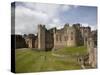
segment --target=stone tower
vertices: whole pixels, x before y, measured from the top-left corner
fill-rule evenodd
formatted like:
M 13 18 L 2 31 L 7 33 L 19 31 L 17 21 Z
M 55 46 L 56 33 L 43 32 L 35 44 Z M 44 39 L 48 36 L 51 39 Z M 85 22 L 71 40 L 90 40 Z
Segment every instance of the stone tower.
M 33 34 L 27 34 L 29 35 L 24 35 L 24 38 L 28 48 L 37 48 L 35 46 L 36 36 Z
M 89 55 L 89 63 L 91 66 L 92 67 L 96 68 L 97 66 L 97 29 L 96 31 L 92 31 L 90 35 L 89 36 L 87 43 L 87 47 Z
M 84 45 L 87 46 L 88 37 L 89 37 L 91 30 L 91 28 L 89 27 L 84 27 L 84 31 L 83 35 L 84 39 Z
M 54 45 L 53 49 L 56 49 L 55 45 L 56 47 L 56 26 L 53 30 L 53 35 L 54 41 Z
M 89 55 L 89 64 L 92 66 L 90 67 L 95 67 L 93 68 L 97 67 L 97 48 L 95 48 L 95 44 L 93 38 L 92 37 L 88 38 L 88 40 L 87 44 L 88 46 L 87 45 Z
M 45 50 L 45 25 L 38 25 L 38 49 L 43 50 Z
M 69 26 L 69 24 L 65 24 L 65 26 L 63 28 L 59 29 L 54 28 L 53 31 L 54 35 L 53 33 L 54 41 L 54 49 L 62 48 L 67 47 L 76 46 L 77 44 L 76 37 L 77 39 L 76 34 L 76 28 L 72 26 Z
M 74 27 L 69 27 L 67 30 L 68 37 L 67 46 L 68 47 L 72 46 L 76 46 L 77 45 L 76 42 L 76 31 Z

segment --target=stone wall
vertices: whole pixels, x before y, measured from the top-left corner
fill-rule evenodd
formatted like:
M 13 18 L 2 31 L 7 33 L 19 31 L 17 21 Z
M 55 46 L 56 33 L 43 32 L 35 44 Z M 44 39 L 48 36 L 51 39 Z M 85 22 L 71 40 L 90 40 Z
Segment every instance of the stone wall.
M 89 37 L 91 33 L 91 28 L 89 27 L 81 27 L 80 29 L 83 39 L 85 47 L 86 45 L 87 47 L 87 42 Z
M 89 27 L 82 27 L 81 24 L 77 23 L 78 24 L 74 24 L 71 26 L 68 25 L 70 24 L 65 24 L 65 26 L 64 27 L 60 29 L 54 28 L 47 30 L 44 25 L 38 25 L 38 48 L 41 49 L 50 49 L 54 48 L 54 49 L 66 47 L 79 46 L 83 45 L 87 46 L 87 42 L 88 38 L 91 33 L 91 28 Z
M 77 46 L 76 37 L 76 29 L 73 27 L 69 27 L 67 33 L 68 39 L 67 43 L 67 47 Z
M 45 25 L 38 25 L 38 32 L 36 37 L 34 34 L 25 35 L 25 37 L 24 35 L 25 40 L 24 39 L 20 41 L 19 40 L 15 40 L 17 41 L 17 44 L 16 42 L 17 46 L 21 46 L 22 45 L 18 45 L 18 44 L 22 44 L 23 43 L 18 43 L 18 42 L 25 41 L 24 43 L 26 42 L 26 46 L 24 47 L 33 48 L 37 48 L 41 50 L 45 50 L 50 49 L 48 50 L 55 49 L 66 47 L 79 46 L 83 45 L 87 46 L 87 42 L 90 35 L 90 34 L 94 35 L 91 37 L 94 37 L 95 42 L 96 45 L 97 39 L 95 39 L 97 37 L 96 32 L 97 31 L 92 31 L 91 33 L 91 28 L 89 27 L 82 27 L 82 25 L 78 23 L 76 24 L 71 25 L 73 26 L 69 26 L 69 24 L 65 24 L 63 28 L 59 29 L 55 28 L 57 27 L 53 28 L 49 29 L 50 30 L 46 29 Z
M 26 48 L 27 46 L 25 42 L 25 39 L 21 36 L 23 35 L 15 35 L 16 40 L 15 44 L 16 42 L 16 48 Z
M 97 32 L 93 31 L 95 32 L 91 32 L 91 34 L 88 39 L 87 43 L 87 47 L 89 55 L 89 63 L 91 66 L 92 67 L 96 68 L 97 66 L 97 36 L 96 38 Z
M 36 38 L 34 34 L 30 34 L 26 36 L 25 39 L 26 43 L 29 49 L 30 48 L 35 48 L 35 40 Z
M 58 48 L 69 47 L 81 45 L 83 45 L 81 33 L 79 27 L 80 29 L 80 25 L 78 24 L 70 26 L 68 25 L 70 24 L 65 24 L 64 28 L 57 30 L 55 27 L 54 32 L 54 48 Z M 81 40 L 81 44 L 80 42 Z
M 49 30 L 46 30 L 45 35 L 45 39 L 46 37 L 45 42 L 46 43 L 45 48 L 47 50 L 51 50 L 53 48 L 54 44 L 53 31 L 53 29 Z

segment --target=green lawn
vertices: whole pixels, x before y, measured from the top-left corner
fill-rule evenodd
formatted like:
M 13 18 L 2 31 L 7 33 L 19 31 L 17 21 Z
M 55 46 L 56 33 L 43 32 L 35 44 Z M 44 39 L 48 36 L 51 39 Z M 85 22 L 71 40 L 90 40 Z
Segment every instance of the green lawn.
M 77 46 L 79 47 L 65 47 L 65 48 L 54 51 L 53 52 L 58 54 L 69 55 L 78 55 L 76 54 L 80 55 L 83 55 L 87 53 L 87 51 L 86 47 L 82 46 Z
M 74 54 L 78 52 L 78 53 L 82 54 L 86 53 L 86 48 L 84 47 L 76 47 L 74 48 L 66 48 L 58 50 L 51 52 L 53 51 L 44 52 L 46 51 L 39 51 L 32 49 L 25 48 L 19 49 L 16 50 L 16 61 L 15 59 L 16 63 L 16 71 L 17 73 L 30 72 L 34 72 L 49 71 L 53 71 L 66 70 L 70 70 L 81 69 L 80 65 L 77 63 L 76 58 L 77 57 L 67 56 L 69 57 L 64 56 L 66 57 L 57 57 L 52 55 L 52 53 L 56 53 L 57 54 L 58 52 L 59 56 L 61 54 L 67 55 L 68 54 Z

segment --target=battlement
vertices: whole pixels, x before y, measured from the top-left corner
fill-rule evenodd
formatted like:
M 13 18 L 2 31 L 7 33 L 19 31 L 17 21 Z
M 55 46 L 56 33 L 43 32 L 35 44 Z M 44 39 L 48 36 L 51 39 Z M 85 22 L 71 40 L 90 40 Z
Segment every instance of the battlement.
M 40 24 L 39 23 L 38 28 L 44 28 L 45 30 L 45 25 Z
M 96 45 L 97 40 L 96 42 L 97 38 L 97 31 L 91 31 L 91 27 L 87 26 L 88 27 L 85 27 L 78 23 L 70 25 L 71 24 L 66 23 L 63 28 L 59 29 L 58 29 L 55 27 L 54 27 L 50 29 L 46 29 L 45 25 L 40 24 L 38 25 L 38 29 L 37 36 L 36 36 L 33 34 L 26 35 L 23 37 L 26 37 L 25 40 L 29 47 L 32 48 L 34 47 L 39 49 L 40 50 L 45 50 L 50 49 L 48 50 L 61 48 L 65 47 L 78 46 L 83 45 L 87 45 L 87 43 L 88 39 L 92 37 L 95 42 Z M 21 36 L 16 37 L 18 38 Z

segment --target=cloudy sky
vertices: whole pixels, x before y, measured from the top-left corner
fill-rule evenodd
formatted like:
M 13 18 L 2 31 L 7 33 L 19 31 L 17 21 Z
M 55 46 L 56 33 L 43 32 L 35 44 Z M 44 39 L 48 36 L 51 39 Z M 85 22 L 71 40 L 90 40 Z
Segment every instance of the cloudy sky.
M 78 6 L 58 4 L 50 4 L 40 3 L 36 3 L 20 2 L 16 2 L 15 11 L 15 33 L 18 34 L 23 34 L 36 33 L 37 31 L 37 26 L 38 24 L 42 24 L 47 25 L 45 26 L 49 29 L 53 27 L 61 28 L 63 27 L 65 23 L 73 24 L 76 23 L 80 23 L 84 26 L 89 26 L 93 28 L 91 29 L 96 29 L 97 27 L 97 9 L 96 7 L 84 6 Z M 14 8 L 13 4 L 12 7 L 13 8 Z M 13 15 L 13 12 L 12 13 Z

